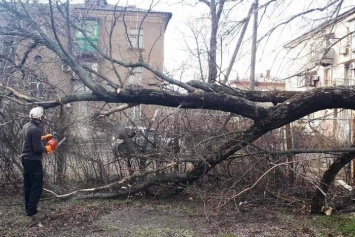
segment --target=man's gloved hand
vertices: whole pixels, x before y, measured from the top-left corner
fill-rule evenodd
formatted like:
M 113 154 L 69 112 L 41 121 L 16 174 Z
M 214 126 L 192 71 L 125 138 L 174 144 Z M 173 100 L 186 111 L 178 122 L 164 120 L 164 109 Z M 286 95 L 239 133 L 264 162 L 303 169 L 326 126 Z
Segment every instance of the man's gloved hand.
M 47 134 L 43 136 L 42 135 L 41 140 L 48 141 L 53 138 L 53 135 L 51 134 Z
M 56 139 L 50 139 L 48 142 L 47 147 L 46 145 L 46 149 L 47 153 L 51 153 L 55 151 L 58 147 L 58 143 L 57 143 Z

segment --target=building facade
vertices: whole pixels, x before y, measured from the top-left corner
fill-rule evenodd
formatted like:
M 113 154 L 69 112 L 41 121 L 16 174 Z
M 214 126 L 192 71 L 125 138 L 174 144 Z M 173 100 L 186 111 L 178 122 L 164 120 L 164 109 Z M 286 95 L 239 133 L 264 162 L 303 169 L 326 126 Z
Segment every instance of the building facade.
M 165 32 L 172 14 L 167 12 L 160 12 L 149 9 L 140 9 L 133 6 L 126 6 L 110 5 L 104 0 L 86 0 L 84 4 L 60 5 L 56 11 L 50 12 L 49 5 L 37 3 L 29 4 L 26 8 L 31 14 L 32 19 L 37 22 L 39 27 L 52 39 L 59 43 L 68 56 L 75 58 L 77 63 L 89 71 L 91 77 L 105 87 L 130 87 L 159 88 L 162 84 L 153 73 L 141 67 L 130 67 L 126 64 L 138 62 L 144 62 L 154 69 L 162 71 L 164 64 L 164 40 Z M 2 55 L 6 56 L 14 62 L 19 63 L 24 60 L 24 70 L 14 73 L 9 60 L 0 60 L 0 67 L 3 79 L 12 78 L 13 86 L 20 81 L 26 81 L 19 86 L 19 91 L 41 100 L 68 94 L 90 93 L 89 89 L 83 83 L 64 59 L 53 53 L 50 47 L 38 44 L 31 48 L 33 41 L 3 34 L 1 38 L 0 50 Z M 90 127 L 83 125 L 85 118 L 89 117 L 99 110 L 108 110 L 115 105 L 86 102 L 68 104 L 64 111 L 69 111 L 67 116 L 74 121 L 79 121 L 80 131 L 84 134 L 90 133 Z M 140 127 L 143 119 L 154 116 L 155 106 L 145 105 L 137 105 L 122 112 L 120 118 L 123 123 L 133 123 Z M 2 27 L 16 22 L 4 13 L 0 21 Z
M 286 84 L 286 90 L 299 91 L 309 90 L 320 87 L 333 86 L 355 86 L 355 7 L 335 17 L 335 19 L 326 22 L 285 45 L 285 48 L 288 52 L 289 65 Z M 303 121 L 308 124 L 308 128 L 348 144 L 354 144 L 354 126 L 353 121 L 354 115 L 351 110 L 341 109 L 334 109 L 320 111 L 303 118 Z

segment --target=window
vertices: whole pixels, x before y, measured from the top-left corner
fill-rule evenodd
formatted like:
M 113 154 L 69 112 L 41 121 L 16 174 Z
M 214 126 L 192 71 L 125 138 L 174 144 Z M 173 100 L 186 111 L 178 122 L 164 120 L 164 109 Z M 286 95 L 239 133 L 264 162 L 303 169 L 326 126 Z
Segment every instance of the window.
M 329 33 L 331 34 L 327 34 L 325 37 L 325 41 L 327 49 L 328 48 L 332 46 L 333 46 L 333 45 L 338 39 L 335 38 L 335 34 L 333 33 Z
M 143 29 L 141 28 L 139 29 L 135 28 L 131 28 L 129 32 L 129 35 L 130 47 L 136 49 L 143 49 Z
M 142 67 L 138 67 L 136 68 L 132 68 L 130 72 L 130 74 L 128 80 L 129 85 L 141 85 L 142 77 Z
M 106 6 L 107 4 L 106 0 L 85 0 L 85 7 L 88 8 L 99 8 L 103 7 L 102 8 Z
M 43 62 L 43 58 L 39 55 L 36 55 L 34 58 L 34 62 L 38 63 L 42 63 Z
M 307 72 L 300 75 L 298 75 L 297 80 L 297 85 L 298 87 L 311 86 L 315 86 L 318 81 L 319 81 L 319 76 L 315 73 L 317 72 Z
M 319 47 L 318 43 L 315 42 L 311 44 L 310 49 L 310 53 L 309 58 L 310 56 L 310 61 L 313 62 L 317 60 L 318 55 Z
M 137 105 L 137 106 L 127 109 L 127 115 L 132 122 L 136 125 L 140 125 L 141 113 L 140 105 Z
M 331 84 L 331 79 L 330 74 L 331 76 L 330 68 L 325 68 L 324 71 L 324 86 L 330 86 Z
M 352 47 L 353 53 L 355 49 L 355 20 L 349 22 L 350 26 L 349 25 L 350 36 L 350 40 Z
M 340 111 L 339 115 L 340 115 L 339 117 L 343 119 L 349 119 L 351 116 L 351 110 L 345 109 L 344 109 Z
M 305 85 L 305 77 L 302 75 L 298 75 L 297 78 L 297 86 L 300 87 L 304 87 Z
M 351 80 L 355 80 L 355 62 L 351 62 L 353 63 L 350 63 L 348 69 L 349 67 L 348 72 L 349 70 L 348 74 L 349 72 L 349 77 Z
M 77 49 L 78 53 L 85 54 L 92 54 L 96 52 L 96 49 L 99 45 L 99 25 L 97 20 L 91 19 L 83 19 L 80 23 L 81 30 L 76 29 L 75 34 L 75 40 L 77 47 Z
M 44 83 L 39 81 L 34 78 L 31 78 L 30 81 L 30 94 L 32 97 L 39 98 L 44 98 L 45 94 L 45 87 Z
M 310 113 L 312 114 L 307 115 L 307 119 L 312 120 L 315 118 L 315 114 L 314 113 Z
M 5 65 L 9 58 L 10 59 L 14 60 L 15 58 L 15 52 L 13 49 L 14 45 L 14 41 L 10 38 L 2 37 L 0 39 L 0 55 L 6 55 L 6 58 L 8 59 L 2 58 L 0 60 L 0 65 L 1 67 L 5 66 Z
M 352 62 L 352 63 L 345 65 L 345 83 L 343 84 L 348 85 L 354 85 L 355 83 L 355 62 Z
M 74 93 L 77 94 L 83 94 L 90 93 L 91 90 L 87 87 L 79 80 L 75 80 L 74 82 L 73 80 L 73 85 Z M 84 103 L 78 103 L 75 107 L 75 113 L 79 116 L 88 116 L 90 112 L 89 106 L 88 102 Z M 85 129 L 84 127 L 83 129 Z

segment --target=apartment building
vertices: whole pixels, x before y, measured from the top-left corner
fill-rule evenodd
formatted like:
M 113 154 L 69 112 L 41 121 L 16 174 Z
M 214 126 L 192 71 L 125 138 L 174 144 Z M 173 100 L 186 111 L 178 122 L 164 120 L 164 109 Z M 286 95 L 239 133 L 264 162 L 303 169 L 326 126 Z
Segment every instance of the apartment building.
M 170 13 L 139 9 L 134 6 L 111 6 L 107 4 L 105 0 L 86 0 L 85 5 L 73 7 L 73 16 L 80 16 L 79 24 L 85 31 L 90 38 L 88 41 L 83 32 L 74 29 L 73 46 L 74 53 L 79 60 L 89 67 L 115 82 L 125 86 L 160 87 L 162 83 L 156 79 L 155 75 L 142 67 L 130 68 L 121 67 L 112 65 L 112 62 L 101 57 L 97 49 L 114 59 L 124 62 L 137 62 L 142 60 L 158 70 L 163 70 L 164 60 L 164 37 L 166 29 L 172 14 Z M 126 114 L 135 125 L 142 125 L 143 113 L 145 117 L 151 118 L 154 114 L 157 106 L 147 105 L 139 105 L 125 111 Z M 74 92 L 85 89 L 76 78 L 65 65 L 62 65 L 62 71 L 74 80 L 73 87 Z
M 160 87 L 161 83 L 151 72 L 141 67 L 129 68 L 113 62 L 114 59 L 119 62 L 128 63 L 143 61 L 158 70 L 163 70 L 164 60 L 164 35 L 172 15 L 168 12 L 162 12 L 128 6 L 110 5 L 104 0 L 87 0 L 82 4 L 61 5 L 50 17 L 48 5 L 35 2 L 24 6 L 31 12 L 33 20 L 37 21 L 44 32 L 55 40 L 60 41 L 62 47 L 82 65 L 92 72 L 91 76 L 101 82 L 103 86 L 110 86 L 109 83 L 114 83 L 120 86 Z M 41 100 L 54 91 L 53 87 L 59 88 L 56 92 L 58 96 L 66 94 L 76 94 L 90 92 L 65 61 L 46 47 L 39 45 L 29 50 L 30 46 L 33 42 L 24 40 L 17 36 L 1 35 L 0 54 L 12 57 L 14 62 L 20 62 L 26 54 L 25 66 L 28 70 L 22 74 L 14 73 L 10 70 L 11 66 L 8 60 L 0 60 L 1 75 L 4 80 L 11 77 L 13 82 L 25 79 L 26 83 L 23 83 L 23 92 Z M 146 116 L 152 117 L 155 110 L 154 106 L 147 105 L 141 106 L 139 105 L 125 111 L 125 117 L 139 125 L 142 119 L 142 111 L 146 111 Z M 70 117 L 82 117 L 93 113 L 93 104 L 89 103 L 75 103 L 67 106 L 71 112 Z M 0 21 L 2 28 L 12 24 L 11 19 L 6 17 L 6 10 Z M 64 17 L 65 10 L 69 12 L 68 18 Z M 57 39 L 54 38 L 54 27 L 57 34 Z M 52 16 L 54 22 L 54 26 L 50 22 Z
M 353 8 L 322 24 L 310 31 L 293 40 L 284 46 L 288 52 L 289 64 L 288 74 L 285 76 L 291 78 L 286 81 L 286 90 L 302 91 L 309 90 L 319 87 L 332 86 L 351 86 L 355 85 L 355 6 Z M 333 109 L 320 111 L 303 118 L 303 122 L 307 123 L 309 131 L 315 131 L 349 145 L 354 143 L 354 132 L 355 128 L 353 123 L 354 117 L 353 111 L 344 109 Z
M 129 6 L 110 5 L 104 0 L 86 0 L 82 5 L 69 1 L 51 1 L 47 2 L 35 1 L 4 1 L 0 3 L 0 82 L 7 86 L 13 87 L 20 93 L 45 101 L 54 100 L 63 95 L 73 94 L 90 93 L 89 89 L 82 82 L 67 63 L 70 56 L 81 66 L 91 73 L 88 77 L 113 90 L 117 87 L 150 87 L 159 88 L 162 84 L 153 73 L 141 67 L 128 67 L 123 64 L 139 62 L 147 63 L 154 69 L 163 71 L 164 61 L 164 49 L 165 33 L 172 15 L 168 12 L 161 12 Z M 67 138 L 55 154 L 55 159 L 46 159 L 45 169 L 52 169 L 48 173 L 58 175 L 58 180 L 63 180 L 64 175 L 71 177 L 92 177 L 98 174 L 89 170 L 97 165 L 101 177 L 104 173 L 115 175 L 118 167 L 123 169 L 119 160 L 112 151 L 114 139 L 118 137 L 117 126 L 140 126 L 144 119 L 149 119 L 154 116 L 155 108 L 149 105 L 138 105 L 122 112 L 121 116 L 114 114 L 108 118 L 96 119 L 93 115 L 100 110 L 106 110 L 118 105 L 114 104 L 91 102 L 76 102 L 46 111 L 47 118 L 45 127 L 46 132 L 57 133 L 61 136 Z M 19 117 L 28 117 L 28 108 L 22 106 L 13 108 Z M 13 106 L 13 100 L 1 97 L 0 110 Z M 52 52 L 51 47 L 61 48 L 65 56 L 60 56 Z M 39 41 L 33 40 L 38 35 L 45 36 L 47 40 Z M 86 167 L 78 169 L 78 165 L 82 164 Z

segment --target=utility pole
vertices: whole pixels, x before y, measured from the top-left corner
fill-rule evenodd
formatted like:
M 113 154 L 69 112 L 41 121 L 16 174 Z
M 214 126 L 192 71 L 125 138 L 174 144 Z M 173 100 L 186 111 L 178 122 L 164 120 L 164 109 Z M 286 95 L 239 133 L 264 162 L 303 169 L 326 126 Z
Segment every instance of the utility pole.
M 256 47 L 257 39 L 258 20 L 258 0 L 255 0 L 254 5 L 254 16 L 253 35 L 252 41 L 251 58 L 251 63 L 250 82 L 250 90 L 254 90 L 255 84 L 255 71 L 256 61 L 256 57 L 257 45 Z

